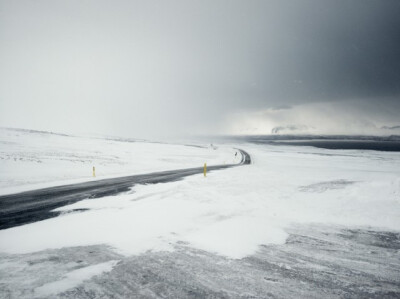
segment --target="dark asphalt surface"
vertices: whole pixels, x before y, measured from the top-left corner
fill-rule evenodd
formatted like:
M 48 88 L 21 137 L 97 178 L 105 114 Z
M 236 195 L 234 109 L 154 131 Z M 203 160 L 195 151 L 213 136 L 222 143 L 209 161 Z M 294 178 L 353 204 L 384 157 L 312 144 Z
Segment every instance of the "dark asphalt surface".
M 0 196 L 0 229 L 5 229 L 42 220 L 57 216 L 61 213 L 51 211 L 57 208 L 74 203 L 81 200 L 89 198 L 95 198 L 113 195 L 127 191 L 133 186 L 137 184 L 152 184 L 176 181 L 188 176 L 201 173 L 203 172 L 203 167 L 166 171 L 140 175 L 136 175 L 116 178 L 99 180 L 76 184 L 48 188 L 24 192 L 15 194 Z M 242 156 L 242 161 L 238 164 L 208 166 L 207 171 L 219 170 L 234 167 L 251 163 L 250 155 L 245 151 L 238 149 Z

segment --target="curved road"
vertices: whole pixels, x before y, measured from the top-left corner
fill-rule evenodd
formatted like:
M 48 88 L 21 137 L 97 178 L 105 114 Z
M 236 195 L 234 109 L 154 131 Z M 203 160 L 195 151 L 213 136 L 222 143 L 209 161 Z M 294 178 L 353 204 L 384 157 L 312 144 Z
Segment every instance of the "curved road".
M 95 198 L 117 194 L 121 192 L 127 191 L 136 184 L 151 184 L 176 181 L 184 177 L 203 172 L 203 167 L 185 169 L 166 171 L 140 175 L 136 175 L 116 178 L 93 181 L 76 184 L 54 187 L 24 192 L 15 194 L 0 196 L 0 229 L 4 229 L 54 217 L 61 213 L 51 211 L 57 208 L 74 203 L 87 198 Z M 238 149 L 242 156 L 240 164 L 219 165 L 206 167 L 208 171 L 228 168 L 251 163 L 250 155 L 245 151 Z

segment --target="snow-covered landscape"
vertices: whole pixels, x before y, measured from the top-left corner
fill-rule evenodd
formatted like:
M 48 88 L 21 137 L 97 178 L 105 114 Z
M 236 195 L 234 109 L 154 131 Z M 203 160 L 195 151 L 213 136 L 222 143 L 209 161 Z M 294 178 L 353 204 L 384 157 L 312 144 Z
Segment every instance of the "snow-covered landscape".
M 252 164 L 211 172 L 205 177 L 201 174 L 191 176 L 179 181 L 157 184 L 135 185 L 127 192 L 111 196 L 87 199 L 56 209 L 62 214 L 57 217 L 0 231 L 0 285 L 4 299 L 8 296 L 23 298 L 61 296 L 75 292 L 84 298 L 92 280 L 103 275 L 113 276 L 130 261 L 145 261 L 152 255 L 166 261 L 178 254 L 174 263 L 183 264 L 191 263 L 190 256 L 194 254 L 193 262 L 198 262 L 198 254 L 207 256 L 214 262 L 219 260 L 224 266 L 230 259 L 234 264 L 258 257 L 264 250 L 291 249 L 293 236 L 317 235 L 313 239 L 331 243 L 331 247 L 339 246 L 345 251 L 357 250 L 358 241 L 369 245 L 372 268 L 388 260 L 392 261 L 387 269 L 380 266 L 371 272 L 370 268 L 356 269 L 383 279 L 393 294 L 399 294 L 400 246 L 400 153 L 357 150 L 332 150 L 298 146 L 262 145 L 247 143 L 187 146 L 189 145 L 117 141 L 99 138 L 76 137 L 3 129 L 1 143 L 2 194 L 10 188 L 28 188 L 47 182 L 51 185 L 66 181 L 90 180 L 92 164 L 98 165 L 100 177 L 116 176 L 130 173 L 140 173 L 197 166 L 205 161 L 211 164 L 238 163 L 235 147 L 246 150 L 251 156 Z M 377 258 L 372 252 L 386 249 L 367 233 L 391 236 L 387 241 L 390 248 Z M 355 241 L 337 238 L 350 231 L 365 237 Z M 102 256 L 91 260 L 87 259 L 89 248 L 101 248 Z M 250 283 L 240 289 L 259 298 L 263 293 L 252 289 Z M 149 286 L 145 297 L 162 296 L 157 290 Z M 32 266 L 38 269 L 37 275 L 26 280 Z M 95 293 L 98 297 L 106 291 L 96 283 Z M 280 260 L 279 267 L 291 267 L 289 261 Z M 284 297 L 297 297 L 281 290 L 277 293 Z M 326 290 L 331 297 L 340 296 L 340 292 Z M 316 260 L 324 260 L 332 254 L 326 252 Z M 312 264 L 302 261 L 300 268 L 309 268 Z M 373 292 L 382 295 L 382 289 L 374 286 Z M 355 258 L 345 255 L 340 258 L 347 265 L 345 260 Z M 372 290 L 360 288 L 361 294 L 367 294 Z M 362 252 L 359 257 L 368 259 L 368 253 Z M 146 287 L 133 287 L 133 293 Z M 67 261 L 69 256 L 82 262 Z M 54 182 L 48 180 L 52 176 L 58 178 Z
M 234 155 L 236 151 L 229 147 L 216 148 L 208 144 L 193 144 L 189 145 L 179 144 L 170 144 L 114 137 L 85 137 L 37 131 L 0 128 L 0 194 L 12 193 L 47 187 L 114 177 L 193 167 L 201 167 L 205 162 L 209 165 L 236 163 Z M 93 178 L 92 168 L 94 165 L 96 177 Z
M 78 299 L 138 298 L 197 299 L 400 298 L 400 0 L 353 0 L 322 1 L 318 0 L 200 0 L 104 0 L 71 1 L 67 0 L 0 0 L 0 299 Z

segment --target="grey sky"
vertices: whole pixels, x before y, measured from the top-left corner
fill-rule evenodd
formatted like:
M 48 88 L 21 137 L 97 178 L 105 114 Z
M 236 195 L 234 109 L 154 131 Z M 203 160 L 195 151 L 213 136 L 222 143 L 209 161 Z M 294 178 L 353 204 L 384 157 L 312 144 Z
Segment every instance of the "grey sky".
M 276 126 L 318 127 L 317 133 L 346 133 L 346 127 L 353 127 L 348 133 L 367 133 L 386 134 L 378 128 L 399 126 L 400 103 L 400 0 L 362 0 L 232 1 L 8 1 L 0 0 L 0 126 L 7 126 L 70 132 L 89 132 L 138 137 L 158 137 L 172 134 L 209 133 L 270 133 L 270 128 Z M 332 130 L 336 121 L 342 124 L 342 130 Z M 367 121 L 372 130 L 364 129 Z

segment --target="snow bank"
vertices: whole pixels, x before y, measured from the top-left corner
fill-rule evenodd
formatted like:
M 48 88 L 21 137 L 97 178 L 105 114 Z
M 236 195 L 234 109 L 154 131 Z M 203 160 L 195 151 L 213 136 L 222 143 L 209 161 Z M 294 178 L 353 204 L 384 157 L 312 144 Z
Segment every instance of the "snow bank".
M 205 162 L 210 165 L 235 163 L 235 150 L 228 147 L 211 147 L 207 144 L 191 146 L 187 145 L 155 143 L 140 141 L 81 137 L 62 135 L 33 131 L 0 128 L 0 194 L 6 194 L 41 188 L 106 178 L 193 167 L 201 167 Z M 96 166 L 96 178 L 92 177 L 92 166 Z
M 300 147 L 242 145 L 250 154 L 253 161 L 252 165 L 211 172 L 205 179 L 202 175 L 194 175 L 182 181 L 152 185 L 139 185 L 123 195 L 86 200 L 57 209 L 66 213 L 62 216 L 31 224 L 0 231 L 0 252 L 25 253 L 60 247 L 100 244 L 112 245 L 118 252 L 128 255 L 144 253 L 149 250 L 172 250 L 177 242 L 233 258 L 240 258 L 254 253 L 260 244 L 283 244 L 287 236 L 284 228 L 299 223 L 324 223 L 349 226 L 364 226 L 392 230 L 400 230 L 400 153 L 361 151 L 339 151 Z M 77 209 L 89 209 L 83 212 L 72 212 Z

